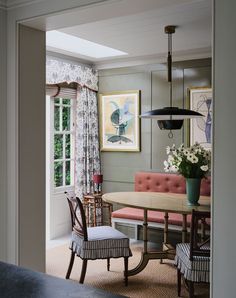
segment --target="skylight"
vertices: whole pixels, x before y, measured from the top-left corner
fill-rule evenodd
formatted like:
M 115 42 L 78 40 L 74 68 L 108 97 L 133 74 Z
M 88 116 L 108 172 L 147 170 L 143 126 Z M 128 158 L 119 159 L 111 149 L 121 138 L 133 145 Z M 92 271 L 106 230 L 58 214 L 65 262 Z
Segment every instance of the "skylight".
M 46 46 L 51 47 L 78 54 L 94 58 L 104 58 L 124 55 L 128 55 L 125 52 L 118 50 L 105 46 L 76 37 L 75 36 L 64 33 L 55 30 L 53 31 L 48 31 L 46 34 Z

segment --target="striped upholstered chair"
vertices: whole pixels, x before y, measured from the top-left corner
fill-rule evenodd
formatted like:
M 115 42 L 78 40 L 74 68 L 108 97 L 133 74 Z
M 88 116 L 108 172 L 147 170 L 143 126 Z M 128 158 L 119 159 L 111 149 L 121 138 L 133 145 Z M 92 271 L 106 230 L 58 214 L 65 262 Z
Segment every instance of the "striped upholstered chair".
M 132 254 L 129 245 L 129 238 L 122 233 L 113 228 L 109 226 L 103 226 L 91 227 L 87 228 L 86 223 L 85 213 L 80 199 L 71 194 L 66 193 L 66 195 L 69 205 L 71 216 L 72 231 L 70 248 L 71 250 L 71 256 L 66 276 L 66 279 L 69 279 L 73 265 L 75 256 L 76 255 L 82 259 L 82 266 L 80 278 L 80 283 L 84 282 L 87 266 L 87 260 L 103 259 L 107 259 L 107 269 L 109 272 L 110 266 L 110 258 L 115 258 L 124 257 L 124 279 L 126 287 L 128 283 L 128 259 Z
M 201 282 L 205 283 L 209 283 L 210 277 L 210 242 L 209 235 L 206 240 L 205 232 L 207 227 L 209 232 L 209 226 L 210 212 L 202 212 L 193 210 L 192 213 L 191 225 L 190 238 L 190 243 L 181 243 L 177 244 L 176 248 L 176 252 L 175 263 L 177 267 L 178 296 L 180 298 L 181 290 L 181 274 L 185 280 L 188 287 L 189 293 L 190 298 L 194 297 L 194 283 Z M 198 232 L 200 227 L 201 234 L 200 236 Z

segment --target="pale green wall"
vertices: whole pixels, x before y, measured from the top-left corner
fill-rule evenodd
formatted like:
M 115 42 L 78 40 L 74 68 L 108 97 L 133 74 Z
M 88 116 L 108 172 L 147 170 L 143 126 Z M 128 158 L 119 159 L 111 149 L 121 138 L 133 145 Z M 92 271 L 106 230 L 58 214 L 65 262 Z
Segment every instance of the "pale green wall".
M 143 170 L 163 171 L 163 161 L 166 157 L 165 149 L 167 145 L 178 144 L 183 142 L 184 130 L 176 131 L 173 139 L 168 139 L 167 135 L 167 131 L 162 131 L 157 127 L 157 123 L 148 119 L 141 119 L 141 152 L 136 153 L 126 152 L 101 152 L 102 164 L 102 170 L 104 177 L 103 189 L 105 192 L 116 191 L 126 191 L 133 190 L 133 182 L 135 172 Z M 139 67 L 121 68 L 117 69 L 105 70 L 99 72 L 99 93 L 116 91 L 133 90 L 141 90 L 141 112 L 147 111 L 156 108 L 160 108 L 169 105 L 168 86 L 165 66 L 160 64 Z M 174 63 L 173 74 L 173 101 L 176 106 L 176 102 L 180 108 L 187 101 L 187 88 L 192 87 L 207 86 L 211 86 L 211 63 L 210 59 L 199 60 Z

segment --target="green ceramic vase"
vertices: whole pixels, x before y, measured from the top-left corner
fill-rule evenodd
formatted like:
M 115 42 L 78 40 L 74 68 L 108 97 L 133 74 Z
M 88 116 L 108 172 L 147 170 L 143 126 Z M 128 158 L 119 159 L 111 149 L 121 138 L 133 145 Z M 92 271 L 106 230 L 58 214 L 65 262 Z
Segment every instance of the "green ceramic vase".
M 190 206 L 199 206 L 200 204 L 198 203 L 200 195 L 201 178 L 186 178 L 186 186 L 187 200 L 187 204 Z

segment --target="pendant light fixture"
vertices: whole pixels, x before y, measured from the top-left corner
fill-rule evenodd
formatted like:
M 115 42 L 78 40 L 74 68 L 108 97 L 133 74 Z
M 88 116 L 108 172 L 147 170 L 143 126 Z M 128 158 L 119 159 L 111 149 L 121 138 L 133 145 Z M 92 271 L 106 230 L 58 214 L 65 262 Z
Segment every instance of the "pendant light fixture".
M 168 135 L 171 139 L 173 136 L 172 130 L 181 129 L 184 119 L 202 117 L 203 115 L 195 111 L 186 109 L 182 109 L 177 107 L 172 107 L 172 34 L 175 33 L 176 26 L 169 25 L 165 27 L 165 33 L 168 34 L 168 55 L 167 59 L 168 71 L 169 95 L 170 99 L 170 107 L 165 107 L 161 109 L 152 110 L 141 115 L 140 118 L 147 118 L 156 119 L 158 124 L 159 128 L 165 130 L 170 130 Z

